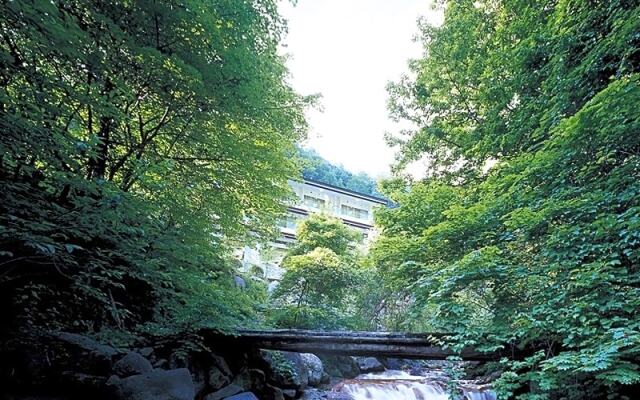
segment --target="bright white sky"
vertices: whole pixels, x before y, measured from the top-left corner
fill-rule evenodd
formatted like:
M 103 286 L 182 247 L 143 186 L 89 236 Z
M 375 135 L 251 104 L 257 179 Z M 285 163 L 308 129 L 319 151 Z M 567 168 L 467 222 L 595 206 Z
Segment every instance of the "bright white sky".
M 400 129 L 388 118 L 386 85 L 389 81 L 396 80 L 407 70 L 407 60 L 420 56 L 421 46 L 412 40 L 417 33 L 417 19 L 420 15 L 435 23 L 442 22 L 442 12 L 431 9 L 431 0 L 299 0 L 295 7 L 284 0 L 280 4 L 282 13 L 289 22 L 289 31 L 283 51 L 291 56 L 288 62 L 294 88 L 301 94 L 322 93 L 322 112 L 315 110 L 309 111 L 310 134 L 305 146 L 313 148 L 325 158 L 353 172 L 365 172 L 375 177 L 388 175 L 394 152 L 384 141 L 385 131 L 395 132 Z

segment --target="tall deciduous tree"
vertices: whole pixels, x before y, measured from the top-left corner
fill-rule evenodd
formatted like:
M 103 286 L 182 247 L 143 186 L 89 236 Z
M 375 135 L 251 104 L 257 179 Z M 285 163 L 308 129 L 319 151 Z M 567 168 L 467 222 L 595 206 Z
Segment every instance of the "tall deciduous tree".
M 456 332 L 452 342 L 490 350 L 518 347 L 531 355 L 526 360 L 502 363 L 503 374 L 496 384 L 505 398 L 610 398 L 636 393 L 640 378 L 639 258 L 640 250 L 640 135 L 640 5 L 630 1 L 446 1 L 444 23 L 440 28 L 422 24 L 424 56 L 410 65 L 415 75 L 391 86 L 391 110 L 397 117 L 410 119 L 418 128 L 400 139 L 400 165 L 423 156 L 431 157 L 433 169 L 424 183 L 386 185 L 399 207 L 377 213 L 382 233 L 373 250 L 374 259 L 398 285 L 410 285 L 413 305 L 407 315 L 408 327 Z M 496 164 L 487 171 L 487 160 Z
M 345 322 L 343 318 L 348 308 L 345 301 L 350 291 L 356 284 L 358 272 L 355 263 L 355 246 L 359 240 L 359 234 L 345 225 L 339 220 L 322 214 L 314 214 L 300 223 L 297 230 L 297 243 L 289 252 L 283 262 L 285 272 L 273 295 L 277 309 L 274 314 L 275 323 L 281 326 L 309 328 L 334 328 L 344 326 Z
M 12 310 L 27 309 L 45 323 L 66 325 L 63 310 L 68 306 L 86 308 L 74 320 L 78 329 L 99 330 L 102 325 L 122 325 L 151 318 L 137 309 L 134 293 L 145 288 L 159 300 L 171 299 L 182 282 L 202 282 L 215 288 L 214 279 L 226 271 L 224 245 L 227 241 L 269 231 L 289 194 L 287 179 L 297 174 L 294 145 L 304 134 L 303 99 L 286 83 L 287 71 L 277 49 L 286 28 L 274 1 L 160 1 L 10 1 L 0 4 L 0 166 L 1 191 L 0 286 L 12 288 L 9 302 L 22 298 L 25 302 Z M 45 291 L 66 292 L 65 305 L 44 297 Z M 176 276 L 196 271 L 207 279 L 180 279 Z

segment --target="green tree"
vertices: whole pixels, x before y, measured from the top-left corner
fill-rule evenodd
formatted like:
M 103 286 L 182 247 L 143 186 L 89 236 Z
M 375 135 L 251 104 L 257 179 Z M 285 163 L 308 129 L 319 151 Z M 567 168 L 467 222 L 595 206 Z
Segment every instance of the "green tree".
M 287 71 L 277 49 L 286 28 L 273 0 L 251 2 L 186 0 L 173 2 L 33 1 L 3 2 L 0 6 L 0 124 L 3 133 L 0 139 L 0 285 L 7 297 L 8 325 L 27 322 L 41 327 L 96 331 L 109 327 L 132 329 L 145 322 L 162 320 L 190 327 L 189 318 L 203 318 L 197 313 L 185 315 L 184 296 L 233 291 L 229 279 L 228 243 L 270 232 L 290 192 L 286 179 L 297 174 L 295 143 L 304 136 L 303 99 L 286 83 Z M 224 316 L 234 315 L 232 303 L 223 303 L 242 296 L 210 295 L 210 306 Z M 239 301 L 240 319 L 250 309 Z M 211 317 L 207 322 L 214 325 L 224 319 Z
M 355 244 L 361 241 L 362 237 L 357 231 L 345 225 L 341 220 L 329 216 L 325 214 L 312 214 L 298 225 L 296 232 L 296 243 L 291 249 L 289 253 L 292 255 L 299 255 L 311 252 L 317 248 L 325 248 L 330 250 L 338 256 L 342 257 L 353 256 L 355 249 Z
M 440 28 L 422 24 L 424 56 L 410 64 L 414 75 L 390 86 L 393 115 L 411 120 L 418 128 L 400 139 L 400 168 L 408 162 L 427 155 L 432 163 L 427 180 L 415 183 L 399 180 L 384 185 L 399 207 L 378 212 L 377 219 L 383 232 L 372 250 L 372 258 L 395 287 L 407 286 L 412 296 L 405 326 L 411 329 L 455 332 L 450 339 L 454 346 L 470 345 L 489 351 L 499 349 L 523 351 L 531 356 L 525 360 L 501 363 L 503 374 L 496 384 L 503 397 L 547 399 L 620 398 L 634 394 L 640 382 L 640 336 L 638 292 L 640 145 L 638 133 L 640 121 L 639 7 L 637 2 L 537 1 L 446 1 L 444 23 Z
M 273 294 L 276 309 L 272 318 L 277 325 L 285 327 L 314 328 L 337 328 L 349 323 L 348 313 L 349 309 L 346 299 L 357 283 L 358 271 L 356 264 L 355 247 L 361 235 L 349 228 L 339 220 L 322 214 L 314 214 L 300 223 L 297 230 L 297 243 L 289 252 L 282 264 L 285 272 Z

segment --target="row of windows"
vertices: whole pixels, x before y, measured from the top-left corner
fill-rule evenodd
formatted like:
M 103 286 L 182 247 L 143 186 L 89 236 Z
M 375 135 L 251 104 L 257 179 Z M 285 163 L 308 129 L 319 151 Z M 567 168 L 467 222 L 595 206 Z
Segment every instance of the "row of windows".
M 311 207 L 315 208 L 320 209 L 324 208 L 327 202 L 323 199 L 318 198 L 306 195 L 304 195 L 304 204 Z
M 344 215 L 350 216 L 356 218 L 363 219 L 367 219 L 369 214 L 367 210 L 360 209 L 355 207 L 353 207 L 346 205 L 341 205 L 341 213 Z
M 297 223 L 300 219 L 292 215 L 287 215 L 286 217 L 282 219 L 278 222 L 278 226 L 282 228 L 294 229 L 297 227 Z M 366 240 L 368 236 L 367 232 L 360 232 L 362 236 L 362 238 Z
M 352 217 L 362 219 L 367 219 L 370 213 L 366 210 L 346 205 L 341 205 L 341 214 Z M 304 204 L 310 207 L 318 209 L 323 209 L 326 204 L 326 200 L 307 195 L 304 195 L 303 200 Z

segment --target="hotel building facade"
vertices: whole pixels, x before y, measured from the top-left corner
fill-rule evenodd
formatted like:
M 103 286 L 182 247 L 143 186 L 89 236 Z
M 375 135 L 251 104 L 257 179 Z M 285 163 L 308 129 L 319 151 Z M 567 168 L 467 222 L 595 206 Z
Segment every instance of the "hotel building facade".
M 288 249 L 296 240 L 296 230 L 298 223 L 306 218 L 311 214 L 321 212 L 339 219 L 348 226 L 360 232 L 363 237 L 363 245 L 367 246 L 376 234 L 373 221 L 373 212 L 376 207 L 387 206 L 388 202 L 384 199 L 312 180 L 296 181 L 290 180 L 289 184 L 296 195 L 296 200 L 288 206 L 286 215 L 279 225 L 280 237 L 266 246 L 246 247 L 240 250 L 238 257 L 241 262 L 241 271 L 266 280 L 271 285 L 275 285 L 281 278 L 284 271 L 280 265 Z

